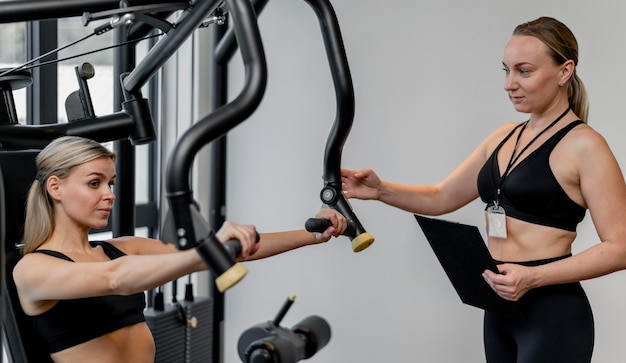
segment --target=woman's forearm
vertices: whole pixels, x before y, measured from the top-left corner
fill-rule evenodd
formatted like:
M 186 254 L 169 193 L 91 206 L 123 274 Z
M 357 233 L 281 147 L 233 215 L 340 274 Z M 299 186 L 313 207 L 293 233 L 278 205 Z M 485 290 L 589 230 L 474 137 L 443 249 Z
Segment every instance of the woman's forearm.
M 440 192 L 436 186 L 406 185 L 383 181 L 378 200 L 389 205 L 415 214 L 436 215 L 441 214 Z
M 294 249 L 313 244 L 320 243 L 314 238 L 313 234 L 305 230 L 295 230 L 291 231 L 270 233 L 262 233 L 260 236 L 258 251 L 247 259 L 249 260 L 255 260 L 276 255 Z
M 626 269 L 626 247 L 621 244 L 609 241 L 605 241 L 589 248 L 569 258 L 544 265 L 538 266 L 532 279 L 532 288 L 550 285 L 582 281 L 606 275 L 621 270 Z

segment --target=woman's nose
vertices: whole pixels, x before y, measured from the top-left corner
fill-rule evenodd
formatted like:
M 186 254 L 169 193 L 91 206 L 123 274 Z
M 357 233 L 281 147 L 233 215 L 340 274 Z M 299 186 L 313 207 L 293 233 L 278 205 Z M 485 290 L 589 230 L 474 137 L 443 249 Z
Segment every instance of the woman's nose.
M 112 188 L 110 187 L 109 187 L 105 189 L 103 197 L 105 198 L 103 199 L 108 199 L 115 200 L 116 198 L 115 194 Z
M 513 76 L 512 75 L 509 75 L 505 76 L 504 86 L 504 90 L 507 91 L 513 90 L 516 88 L 517 84 Z

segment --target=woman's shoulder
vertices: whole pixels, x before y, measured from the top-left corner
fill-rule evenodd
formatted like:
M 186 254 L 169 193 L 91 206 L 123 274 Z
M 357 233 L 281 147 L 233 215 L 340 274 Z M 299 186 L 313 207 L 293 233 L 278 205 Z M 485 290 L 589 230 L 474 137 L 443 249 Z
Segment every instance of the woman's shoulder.
M 568 146 L 569 150 L 573 152 L 577 152 L 583 154 L 594 153 L 594 151 L 600 151 L 603 149 L 608 149 L 608 145 L 605 138 L 597 131 L 592 127 L 586 123 L 580 123 L 571 129 L 565 136 L 561 142 L 563 145 Z
M 490 152 L 511 133 L 514 129 L 522 124 L 522 122 L 506 122 L 499 125 L 485 138 L 483 143 Z
M 63 266 L 69 266 L 72 262 L 71 260 L 50 254 L 36 252 L 32 252 L 24 255 L 17 261 L 12 271 L 13 277 L 16 281 L 25 282 L 33 282 L 41 280 L 40 276 L 48 275 L 52 269 Z
M 524 122 L 514 121 L 508 121 L 510 122 L 505 122 L 496 127 L 491 134 L 492 135 L 498 136 L 502 136 L 502 137 L 507 135 L 517 127 L 521 126 Z

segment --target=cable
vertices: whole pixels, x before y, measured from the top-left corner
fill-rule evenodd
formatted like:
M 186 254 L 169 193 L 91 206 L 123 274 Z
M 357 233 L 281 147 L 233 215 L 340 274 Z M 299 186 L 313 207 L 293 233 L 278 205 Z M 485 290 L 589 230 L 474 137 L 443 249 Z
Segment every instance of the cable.
M 62 50 L 70 47 L 78 43 L 87 39 L 96 34 L 97 33 L 92 33 L 88 35 L 71 43 L 60 48 L 54 49 L 27 62 L 23 64 L 8 70 L 0 74 L 0 77 L 7 75 L 19 70 L 32 68 L 34 67 L 25 68 L 30 64 L 56 53 Z
M 28 64 L 48 56 L 55 52 L 58 52 L 88 38 L 94 34 L 92 34 L 72 43 L 61 48 L 55 49 L 26 63 L 8 70 L 0 74 L 0 77 L 7 75 L 19 70 L 28 70 L 40 67 L 47 65 L 64 61 L 80 57 L 126 45 L 157 37 L 164 35 L 162 32 L 158 34 L 150 35 L 139 39 L 131 40 L 117 44 L 78 54 L 59 59 L 43 62 L 28 66 Z

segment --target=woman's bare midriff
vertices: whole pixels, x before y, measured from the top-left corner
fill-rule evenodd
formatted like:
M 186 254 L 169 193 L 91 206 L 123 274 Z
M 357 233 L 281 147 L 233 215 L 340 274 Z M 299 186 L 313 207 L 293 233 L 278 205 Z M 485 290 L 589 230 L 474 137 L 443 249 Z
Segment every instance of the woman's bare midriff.
M 560 229 L 531 223 L 508 217 L 506 217 L 507 229 L 507 239 L 492 237 L 488 237 L 488 247 L 492 257 L 496 260 L 510 262 L 519 262 L 539 260 L 563 256 L 571 253 L 571 246 L 577 233 Z
M 118 363 L 122 362 L 145 363 L 153 363 L 155 355 L 155 347 L 152 335 L 146 323 L 137 323 L 81 344 L 50 355 L 55 363 Z

